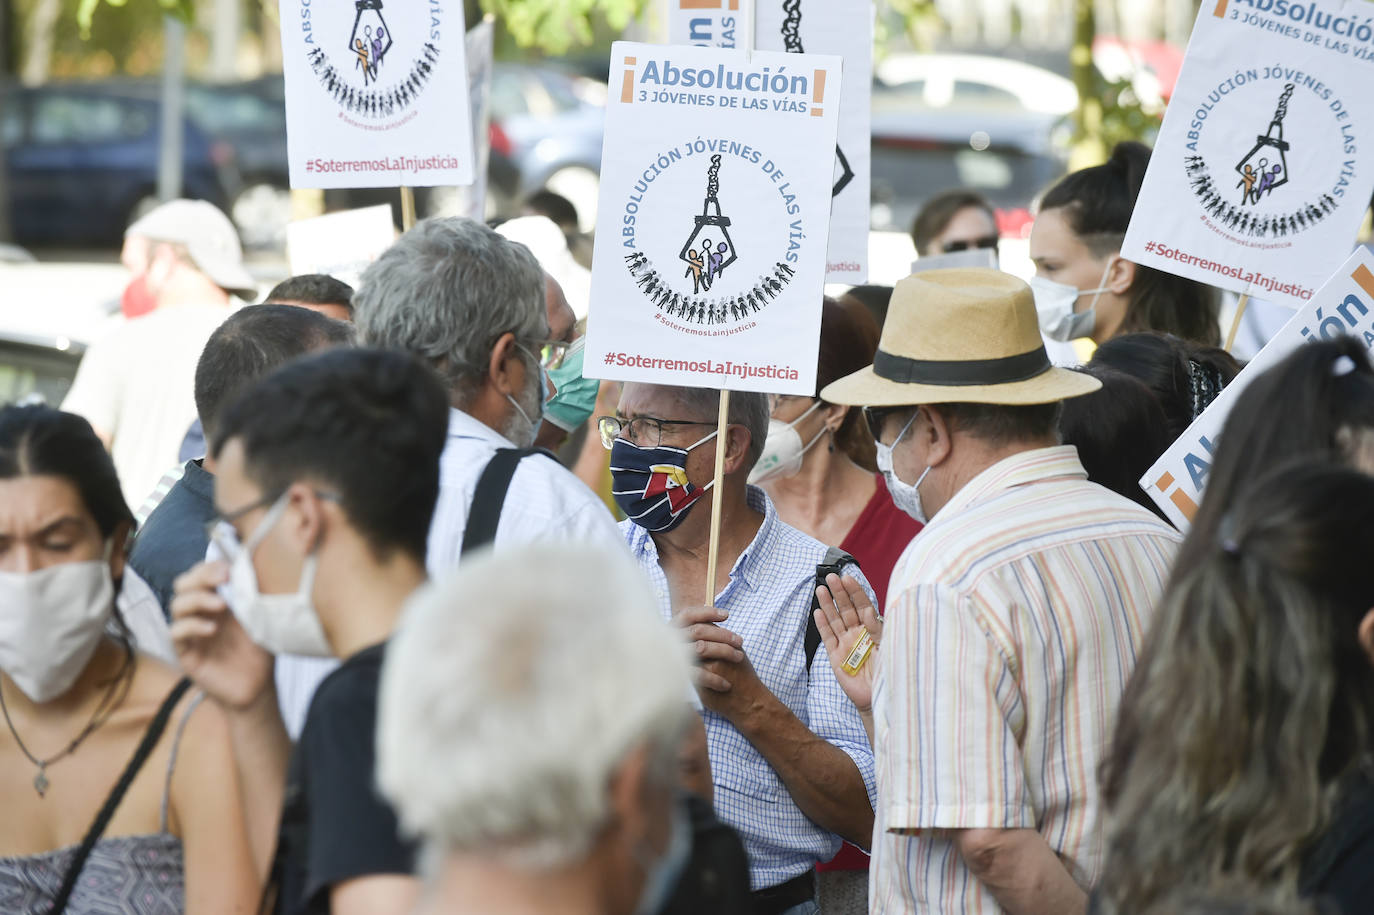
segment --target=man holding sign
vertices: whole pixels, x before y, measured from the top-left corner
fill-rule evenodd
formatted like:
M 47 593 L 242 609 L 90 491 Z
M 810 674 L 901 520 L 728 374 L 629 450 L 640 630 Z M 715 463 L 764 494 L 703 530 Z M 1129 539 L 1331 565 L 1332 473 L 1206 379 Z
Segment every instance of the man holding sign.
M 897 284 L 874 365 L 828 386 L 821 393 L 826 402 L 865 406 L 894 503 L 928 525 L 901 556 L 889 587 L 891 609 L 872 697 L 880 797 L 874 829 L 871 912 L 1081 912 L 1103 856 L 1095 772 L 1126 680 L 1179 541 L 1177 533 L 1141 507 L 1088 481 L 1074 448 L 1059 446 L 1059 403 L 1099 389 L 1092 377 L 1052 367 L 1041 342 L 1031 291 L 1023 282 L 997 270 L 930 270 Z M 861 634 L 857 626 L 840 640 L 843 649 Z
M 672 615 L 692 639 L 698 660 L 697 689 L 703 705 L 718 816 L 738 831 L 749 855 L 756 913 L 815 913 L 814 866 L 835 856 L 843 838 L 867 848 L 873 831 L 874 760 L 860 717 L 841 689 L 823 651 L 810 658 L 805 638 L 817 568 L 826 559 L 828 547 L 779 520 L 766 493 L 745 483 L 761 452 L 768 423 L 766 395 L 733 393 L 725 432 L 716 433 L 719 392 L 709 389 L 627 384 L 615 416 L 601 418 L 602 441 L 610 450 L 615 499 L 630 519 L 621 526 L 632 553 L 654 584 L 664 616 Z M 721 500 L 720 575 L 706 593 L 712 500 Z M 716 449 L 724 449 L 724 475 L 719 484 L 712 483 Z M 856 565 L 846 567 L 874 600 Z

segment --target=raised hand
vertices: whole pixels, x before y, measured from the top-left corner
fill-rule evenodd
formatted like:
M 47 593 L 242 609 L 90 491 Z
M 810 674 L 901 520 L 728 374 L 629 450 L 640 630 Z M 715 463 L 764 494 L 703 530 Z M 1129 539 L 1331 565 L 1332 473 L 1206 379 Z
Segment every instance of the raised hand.
M 813 614 L 831 666 L 841 687 L 860 712 L 869 713 L 872 706 L 872 686 L 877 670 L 883 623 L 860 583 L 852 577 L 829 574 L 825 586 L 816 588 L 820 608 Z M 844 669 L 844 663 L 854 647 L 866 632 L 872 640 L 873 646 L 861 667 L 853 675 Z
M 229 710 L 240 711 L 254 704 L 272 684 L 274 658 L 252 641 L 216 589 L 228 580 L 228 565 L 222 562 L 202 562 L 175 580 L 170 635 L 183 671 L 200 689 Z

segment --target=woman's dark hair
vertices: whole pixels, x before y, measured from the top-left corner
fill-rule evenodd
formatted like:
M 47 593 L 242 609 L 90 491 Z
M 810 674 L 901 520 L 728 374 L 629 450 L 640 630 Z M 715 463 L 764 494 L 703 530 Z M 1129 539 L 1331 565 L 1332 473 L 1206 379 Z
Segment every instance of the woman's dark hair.
M 894 290 L 892 285 L 864 284 L 849 288 L 840 298 L 841 304 L 847 304 L 846 300 L 854 301 L 864 306 L 872 316 L 880 333 L 884 323 Z
M 871 314 L 862 304 L 841 302 L 826 296 L 823 303 L 817 374 L 816 398 L 824 387 L 872 364 L 879 340 L 879 327 Z M 875 446 L 858 409 L 850 408 L 834 436 L 835 444 L 856 463 L 868 470 L 876 472 Z
M 1061 438 L 1064 444 L 1076 446 L 1080 460 L 1090 480 L 1128 498 L 1162 517 L 1163 513 L 1138 483 L 1141 478 L 1173 441 L 1166 429 L 1165 413 L 1158 399 L 1142 381 L 1123 372 L 1101 365 L 1088 365 L 1076 369 L 1102 382 L 1101 390 L 1064 401 L 1060 421 Z
M 1346 465 L 1368 458 L 1374 439 L 1374 368 L 1361 341 L 1345 336 L 1332 340 L 1304 344 L 1279 363 L 1258 376 L 1239 394 L 1216 443 L 1202 501 L 1192 523 L 1174 574 L 1186 569 L 1201 549 L 1217 537 L 1222 516 L 1237 505 L 1238 493 L 1257 477 L 1277 465 L 1304 455 Z
M 133 525 L 134 517 L 124 498 L 112 459 L 86 419 L 76 415 L 37 405 L 31 406 L 7 406 L 0 408 L 0 480 L 28 476 L 52 476 L 66 480 L 76 488 L 104 538 L 109 539 L 122 524 Z
M 1104 258 L 1119 252 L 1142 185 L 1151 150 L 1136 141 L 1117 143 L 1107 163 L 1070 173 L 1049 189 L 1040 200 L 1040 211 L 1063 208 L 1070 228 L 1097 258 Z M 1119 332 L 1156 331 L 1175 335 L 1191 341 L 1214 346 L 1221 342 L 1218 324 L 1219 298 L 1213 287 L 1137 264 L 1135 278 L 1129 291 L 1129 304 Z
M 925 255 L 929 244 L 946 229 L 957 213 L 966 208 L 976 208 L 985 212 L 996 225 L 996 212 L 986 198 L 974 191 L 963 189 L 954 189 L 934 196 L 922 206 L 914 220 L 911 233 L 918 255 Z
M 1240 372 L 1240 365 L 1231 355 L 1220 348 L 1201 345 L 1162 333 L 1133 333 L 1114 337 L 1097 348 L 1090 363 L 1118 370 L 1139 379 L 1154 393 L 1165 413 L 1169 443 L 1178 438 L 1235 377 Z
M 0 406 L 0 480 L 33 476 L 49 476 L 63 479 L 75 487 L 86 509 L 93 518 L 102 537 L 107 540 L 123 527 L 132 535 L 135 519 L 125 500 L 111 456 L 86 419 L 42 405 L 20 406 Z M 121 677 L 133 672 L 134 658 L 132 636 L 116 605 L 112 610 L 115 633 L 127 652 L 127 659 L 117 675 Z
M 1303 459 L 1249 479 L 1214 536 L 1187 544 L 1192 561 L 1173 573 L 1122 701 L 1112 746 L 1101 771 L 1109 839 L 1099 902 L 1107 915 L 1141 912 L 1174 890 L 1230 879 L 1276 890 L 1294 890 L 1305 855 L 1322 835 L 1342 794 L 1368 773 L 1374 742 L 1374 669 L 1358 638 L 1359 625 L 1374 605 L 1374 579 L 1367 570 L 1374 548 L 1374 476 L 1322 460 Z

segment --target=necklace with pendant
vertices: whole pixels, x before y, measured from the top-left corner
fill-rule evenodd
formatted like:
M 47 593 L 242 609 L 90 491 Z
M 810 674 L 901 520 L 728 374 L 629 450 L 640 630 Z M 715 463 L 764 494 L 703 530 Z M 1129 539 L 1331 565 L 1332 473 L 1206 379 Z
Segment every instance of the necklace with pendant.
M 10 731 L 22 753 L 38 770 L 33 780 L 34 788 L 40 798 L 44 797 L 50 785 L 46 772 L 47 767 L 73 753 L 88 736 L 106 722 L 117 704 L 114 700 L 116 688 L 127 679 L 123 677 L 115 677 L 85 727 L 63 750 L 46 759 L 40 759 L 29 751 L 12 722 L 3 695 L 3 689 L 0 687 L 0 710 Z

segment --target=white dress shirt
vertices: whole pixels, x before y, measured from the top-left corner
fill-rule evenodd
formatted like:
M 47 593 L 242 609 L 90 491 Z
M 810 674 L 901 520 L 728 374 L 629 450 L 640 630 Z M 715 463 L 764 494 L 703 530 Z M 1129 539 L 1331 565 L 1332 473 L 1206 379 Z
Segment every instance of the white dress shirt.
M 511 481 L 501 513 L 493 546 L 499 548 L 551 540 L 604 545 L 625 551 L 626 544 L 608 508 L 595 493 L 556 460 L 533 455 L 520 462 Z M 428 568 L 431 576 L 438 576 L 457 565 L 470 509 L 479 477 L 498 448 L 518 447 L 480 421 L 456 409 L 450 409 L 449 437 L 440 461 L 440 491 L 429 535 Z

